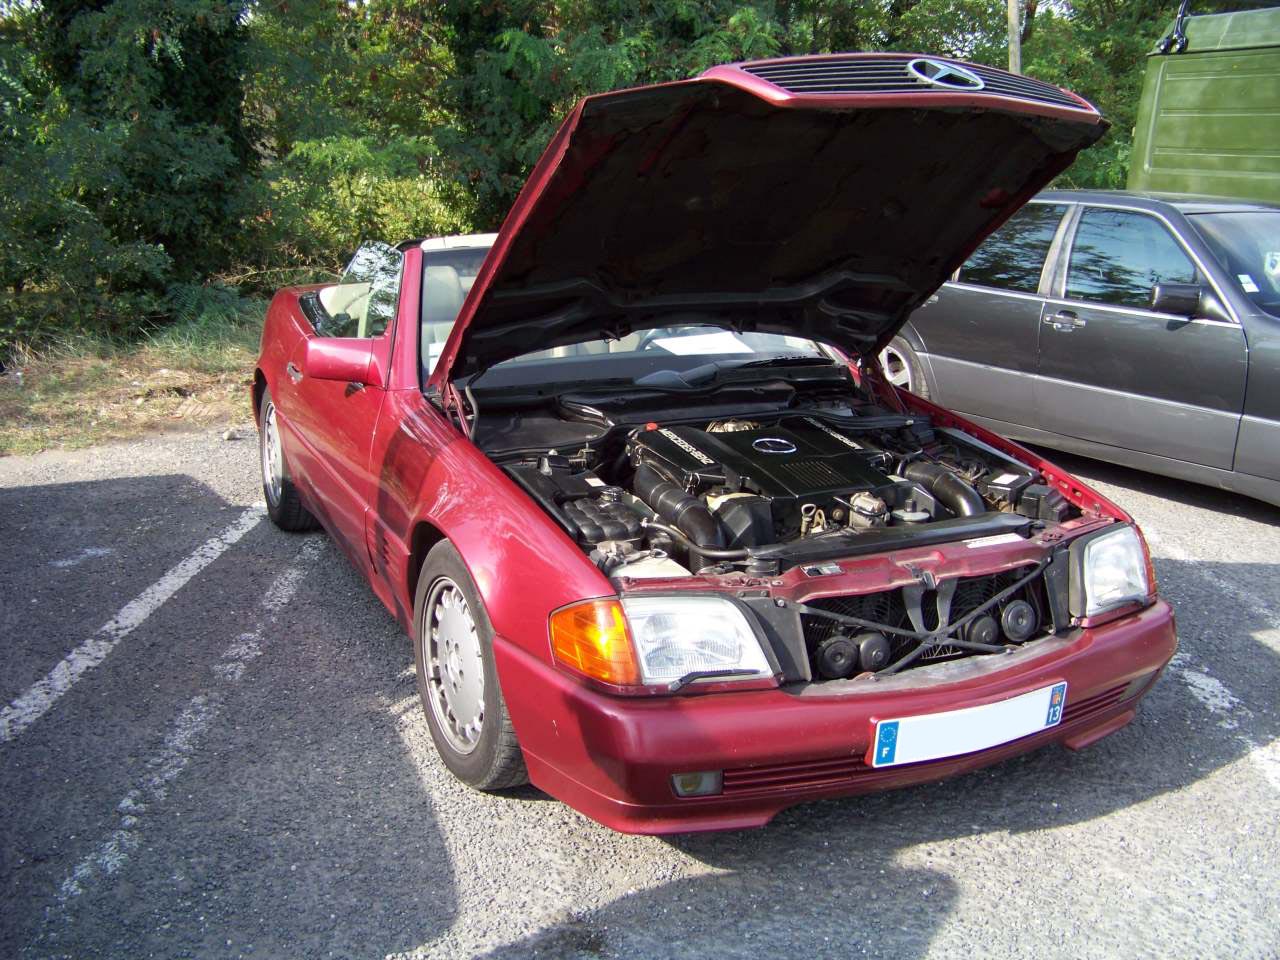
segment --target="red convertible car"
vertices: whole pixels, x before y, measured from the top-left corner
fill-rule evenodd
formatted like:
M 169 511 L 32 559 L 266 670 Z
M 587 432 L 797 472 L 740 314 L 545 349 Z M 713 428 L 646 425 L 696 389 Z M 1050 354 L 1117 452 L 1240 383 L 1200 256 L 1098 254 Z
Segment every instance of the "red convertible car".
M 444 763 L 462 780 L 486 791 L 529 782 L 617 830 L 657 833 L 756 826 L 795 803 L 936 780 L 1053 743 L 1079 749 L 1123 727 L 1176 649 L 1172 610 L 1158 598 L 1145 541 L 1123 510 L 1038 456 L 885 382 L 876 357 L 903 322 L 989 234 L 1102 134 L 1106 124 L 1089 104 L 1058 88 L 986 67 L 927 57 L 882 54 L 783 59 L 717 67 L 692 80 L 589 97 L 567 116 L 497 235 L 365 245 L 338 284 L 280 290 L 269 309 L 253 391 L 260 426 L 263 484 L 271 518 L 286 531 L 323 525 L 412 637 L 424 714 Z

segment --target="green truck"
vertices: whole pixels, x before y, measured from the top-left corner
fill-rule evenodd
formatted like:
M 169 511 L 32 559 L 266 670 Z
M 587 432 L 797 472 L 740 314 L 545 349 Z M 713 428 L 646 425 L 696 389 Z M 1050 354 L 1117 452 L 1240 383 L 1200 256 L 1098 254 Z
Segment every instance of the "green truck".
M 1185 3 L 1173 28 L 1150 55 L 1138 114 L 1128 186 L 1132 191 L 1212 195 L 1280 203 L 1280 8 L 1258 9 L 1188 17 Z

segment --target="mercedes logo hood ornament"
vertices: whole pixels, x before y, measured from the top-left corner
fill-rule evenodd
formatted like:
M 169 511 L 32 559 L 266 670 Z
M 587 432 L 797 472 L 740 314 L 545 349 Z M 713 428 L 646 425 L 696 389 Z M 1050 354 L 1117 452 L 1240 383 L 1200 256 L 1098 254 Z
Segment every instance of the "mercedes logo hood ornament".
M 918 81 L 933 86 L 964 91 L 978 91 L 984 88 L 983 80 L 971 71 L 961 66 L 927 58 L 918 58 L 907 63 L 907 71 Z

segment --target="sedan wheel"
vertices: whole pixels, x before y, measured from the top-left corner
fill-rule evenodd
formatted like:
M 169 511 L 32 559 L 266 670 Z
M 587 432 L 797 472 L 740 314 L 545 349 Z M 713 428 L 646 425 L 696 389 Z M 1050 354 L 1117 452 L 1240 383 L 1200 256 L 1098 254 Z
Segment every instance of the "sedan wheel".
M 927 399 L 929 393 L 919 358 L 908 342 L 901 337 L 894 337 L 879 355 L 880 364 L 888 383 Z

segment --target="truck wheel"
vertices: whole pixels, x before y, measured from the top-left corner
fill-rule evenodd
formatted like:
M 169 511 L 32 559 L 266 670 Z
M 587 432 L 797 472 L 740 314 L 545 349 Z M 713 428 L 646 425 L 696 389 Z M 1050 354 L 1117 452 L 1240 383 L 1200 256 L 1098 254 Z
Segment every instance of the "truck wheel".
M 293 483 L 283 449 L 277 414 L 269 389 L 265 389 L 261 398 L 259 416 L 260 456 L 263 490 L 269 518 L 279 529 L 292 532 L 315 530 L 319 525 L 314 516 L 304 507 Z
M 418 688 L 431 735 L 441 759 L 454 775 L 477 790 L 492 791 L 528 783 L 526 767 L 499 685 L 493 651 L 493 631 L 473 581 L 455 548 L 446 540 L 433 547 L 423 565 L 416 591 L 414 614 L 414 652 Z
M 880 353 L 880 364 L 886 378 L 890 383 L 925 399 L 929 398 L 929 391 L 920 359 L 910 344 L 902 337 L 896 335 Z

